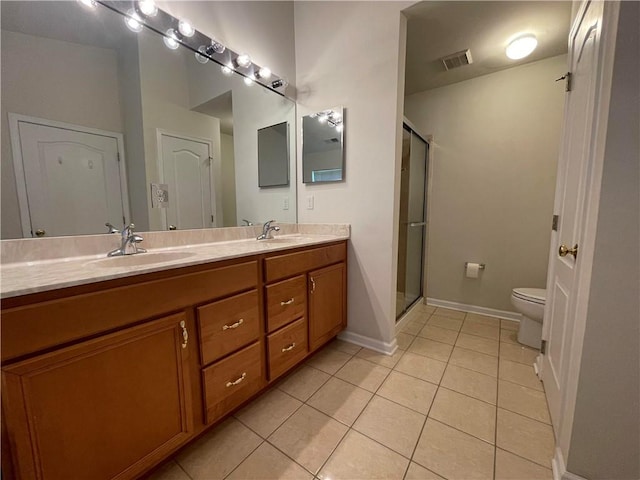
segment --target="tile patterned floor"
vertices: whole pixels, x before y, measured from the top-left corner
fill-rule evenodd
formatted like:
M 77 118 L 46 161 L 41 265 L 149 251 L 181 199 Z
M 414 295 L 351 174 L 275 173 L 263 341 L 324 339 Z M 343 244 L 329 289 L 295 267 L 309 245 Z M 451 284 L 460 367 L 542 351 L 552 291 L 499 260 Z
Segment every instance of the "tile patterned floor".
M 420 305 L 397 336 L 399 350 L 394 356 L 386 356 L 340 341 L 334 341 L 263 395 L 177 455 L 153 475 L 153 480 L 246 479 L 446 479 L 547 480 L 552 478 L 550 463 L 554 449 L 554 438 L 542 385 L 534 374 L 532 363 L 538 352 L 518 345 L 515 336 L 517 323 L 479 315 Z

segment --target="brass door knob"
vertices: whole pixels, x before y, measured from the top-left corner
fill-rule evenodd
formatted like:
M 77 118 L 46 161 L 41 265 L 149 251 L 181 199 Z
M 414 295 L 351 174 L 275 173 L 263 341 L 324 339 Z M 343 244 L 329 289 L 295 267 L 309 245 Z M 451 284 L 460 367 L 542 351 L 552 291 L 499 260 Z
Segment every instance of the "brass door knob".
M 46 231 L 42 229 L 39 229 L 35 231 L 35 235 L 38 237 L 42 237 L 46 235 Z
M 564 257 L 568 254 L 571 254 L 574 258 L 575 259 L 577 258 L 578 250 L 578 244 L 574 245 L 574 247 L 570 249 L 566 245 L 562 244 L 559 248 L 558 252 L 559 256 Z

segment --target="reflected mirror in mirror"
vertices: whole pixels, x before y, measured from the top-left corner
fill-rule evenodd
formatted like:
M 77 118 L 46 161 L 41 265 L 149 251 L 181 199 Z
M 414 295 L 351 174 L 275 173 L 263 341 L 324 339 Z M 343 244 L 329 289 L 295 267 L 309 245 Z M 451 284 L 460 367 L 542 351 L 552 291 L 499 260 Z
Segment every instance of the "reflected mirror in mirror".
M 259 187 L 263 188 L 265 187 L 284 186 L 289 185 L 289 126 L 287 122 L 278 124 L 263 128 L 258 130 L 258 157 Z
M 302 160 L 303 174 L 303 183 L 333 182 L 344 180 L 344 109 L 340 107 L 321 111 L 303 117 L 302 132 L 303 156 Z
M 124 223 L 134 222 L 138 231 L 238 226 L 244 218 L 256 224 L 273 218 L 280 222 L 296 223 L 295 182 L 267 189 L 258 188 L 258 131 L 268 125 L 295 124 L 295 102 L 237 74 L 225 75 L 220 66 L 180 44 L 176 49 L 166 48 L 163 36 L 147 28 L 129 28 L 123 15 L 97 3 L 93 10 L 76 1 L 1 1 L 1 122 L 2 135 L 1 178 L 2 238 L 108 233 L 107 222 L 119 228 Z M 283 166 L 289 178 L 295 178 L 295 161 Z M 132 2 L 111 2 L 119 8 L 131 8 Z M 295 136 L 289 136 L 288 151 L 295 151 Z

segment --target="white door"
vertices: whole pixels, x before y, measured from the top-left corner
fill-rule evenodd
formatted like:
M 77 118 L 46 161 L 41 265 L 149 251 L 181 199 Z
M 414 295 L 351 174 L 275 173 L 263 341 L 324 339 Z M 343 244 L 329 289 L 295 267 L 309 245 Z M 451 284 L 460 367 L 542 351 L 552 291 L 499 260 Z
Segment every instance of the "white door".
M 567 378 L 571 373 L 569 362 L 576 325 L 576 310 L 579 299 L 577 293 L 581 262 L 580 247 L 584 233 L 586 206 L 589 194 L 588 185 L 593 165 L 593 139 L 596 126 L 594 121 L 596 96 L 600 87 L 598 75 L 603 11 L 603 2 L 591 2 L 584 4 L 571 30 L 569 41 L 569 67 L 571 74 L 571 90 L 567 94 L 565 109 L 563 143 L 559 161 L 554 211 L 559 217 L 558 229 L 552 235 L 549 271 L 547 282 L 547 297 L 543 329 L 543 338 L 547 342 L 542 364 L 542 375 L 551 416 L 557 435 L 560 424 Z M 571 253 L 560 254 L 561 244 L 571 249 L 578 244 L 578 252 L 576 257 Z
M 162 182 L 168 185 L 169 194 L 167 206 L 165 210 L 167 228 L 186 229 L 216 227 L 214 203 L 212 158 L 211 157 L 211 144 L 207 142 L 161 133 L 160 138 L 162 178 Z
M 118 225 L 126 221 L 126 196 L 120 169 L 118 139 L 113 136 L 102 135 L 74 129 L 40 124 L 19 119 L 15 128 L 19 137 L 18 145 L 13 141 L 16 170 L 24 173 L 24 186 L 20 209 L 28 216 L 23 225 L 25 236 L 51 236 L 107 233 L 106 222 Z

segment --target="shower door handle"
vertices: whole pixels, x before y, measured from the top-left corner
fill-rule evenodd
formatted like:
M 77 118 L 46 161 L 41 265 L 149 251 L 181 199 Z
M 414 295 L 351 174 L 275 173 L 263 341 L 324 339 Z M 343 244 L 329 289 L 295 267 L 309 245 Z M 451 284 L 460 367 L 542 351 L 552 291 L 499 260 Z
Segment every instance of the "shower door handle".
M 411 227 L 415 227 L 426 226 L 426 222 L 410 222 L 409 225 Z

